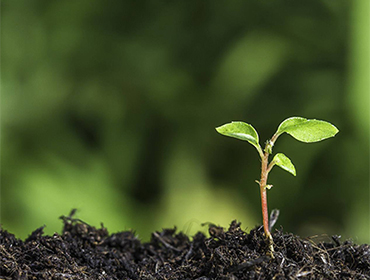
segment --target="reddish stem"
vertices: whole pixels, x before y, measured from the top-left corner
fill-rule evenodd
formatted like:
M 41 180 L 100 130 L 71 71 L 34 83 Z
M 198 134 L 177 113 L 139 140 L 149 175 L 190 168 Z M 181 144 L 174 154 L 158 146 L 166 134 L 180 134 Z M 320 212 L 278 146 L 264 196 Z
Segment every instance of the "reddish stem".
M 266 237 L 268 237 L 269 238 L 271 234 L 270 233 L 268 225 L 269 222 L 268 217 L 267 197 L 267 195 L 266 188 L 261 186 L 260 185 L 261 199 L 262 210 L 263 220 L 263 224 Z
M 260 184 L 261 204 L 262 208 L 263 222 L 264 230 L 265 234 L 268 239 L 271 239 L 271 234 L 269 230 L 268 206 L 267 205 L 267 194 L 266 189 L 268 173 L 268 157 L 269 155 L 267 151 L 263 155 L 262 159 L 261 170 L 261 179 L 259 183 Z

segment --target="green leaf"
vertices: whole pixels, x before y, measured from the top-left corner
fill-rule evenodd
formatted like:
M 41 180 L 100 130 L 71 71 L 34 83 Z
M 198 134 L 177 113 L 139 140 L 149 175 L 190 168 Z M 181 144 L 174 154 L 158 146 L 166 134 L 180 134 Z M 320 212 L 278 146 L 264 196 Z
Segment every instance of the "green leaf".
M 243 122 L 237 121 L 233 121 L 233 122 L 225 124 L 216 128 L 216 131 L 221 134 L 227 136 L 235 138 L 242 140 L 247 141 L 251 144 L 256 147 L 260 154 L 262 150 L 259 144 L 259 137 L 257 131 L 249 124 Z
M 273 163 L 277 165 L 283 169 L 287 171 L 293 175 L 296 176 L 296 171 L 294 166 L 291 161 L 287 156 L 282 153 L 279 153 L 275 155 L 273 159 Z
M 279 135 L 285 132 L 289 134 L 298 140 L 304 142 L 309 143 L 321 141 L 328 138 L 333 137 L 337 134 L 339 130 L 335 126 L 328 122 L 320 120 L 312 119 L 307 119 L 300 117 L 292 117 L 283 121 L 278 128 L 276 134 Z

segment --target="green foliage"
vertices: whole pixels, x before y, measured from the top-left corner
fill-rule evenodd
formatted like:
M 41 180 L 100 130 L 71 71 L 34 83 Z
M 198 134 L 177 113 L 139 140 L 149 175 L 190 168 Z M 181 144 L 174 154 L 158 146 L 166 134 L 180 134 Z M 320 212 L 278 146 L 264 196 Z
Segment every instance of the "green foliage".
M 312 119 L 309 120 L 301 117 L 291 117 L 282 122 L 278 128 L 276 134 L 280 135 L 285 132 L 289 134 L 298 140 L 304 142 L 309 143 L 321 141 L 330 137 L 334 137 L 338 133 L 338 129 L 330 123 L 324 121 Z
M 242 140 L 247 141 L 251 144 L 256 147 L 256 148 L 259 152 L 263 152 L 259 144 L 259 137 L 257 131 L 249 124 L 242 122 L 232 122 L 227 124 L 226 124 L 216 128 L 217 132 L 218 132 L 223 135 L 231 137 Z
M 272 149 L 277 138 L 285 132 L 289 134 L 298 140 L 307 143 L 318 142 L 334 136 L 340 131 L 333 125 L 328 122 L 314 119 L 307 119 L 300 117 L 292 117 L 282 121 L 273 137 L 267 142 L 265 150 L 268 154 L 272 154 Z M 216 131 L 223 135 L 247 141 L 254 146 L 255 146 L 262 159 L 264 156 L 259 141 L 259 137 L 257 132 L 252 125 L 238 121 L 234 121 L 216 128 Z M 283 169 L 296 176 L 296 170 L 290 159 L 285 155 L 281 153 L 277 153 L 272 161 L 273 165 L 277 165 Z
M 287 156 L 282 153 L 277 153 L 272 160 L 273 164 L 279 165 L 278 166 L 287 171 L 293 175 L 296 176 L 296 171 L 294 166 L 291 161 Z

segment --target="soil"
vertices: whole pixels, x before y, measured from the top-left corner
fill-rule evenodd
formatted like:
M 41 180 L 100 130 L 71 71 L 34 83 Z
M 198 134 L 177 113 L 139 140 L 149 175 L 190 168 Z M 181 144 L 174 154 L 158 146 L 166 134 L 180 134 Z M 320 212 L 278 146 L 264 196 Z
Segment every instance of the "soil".
M 315 242 L 311 239 L 303 239 L 290 233 L 284 233 L 281 229 L 273 231 L 274 247 L 274 259 L 267 254 L 268 247 L 264 239 L 262 227 L 257 227 L 247 233 L 241 229 L 240 223 L 233 221 L 228 230 L 214 225 L 208 225 L 210 238 L 199 232 L 191 238 L 180 232 L 176 233 L 176 228 L 152 233 L 151 241 L 143 244 L 131 230 L 110 235 L 105 227 L 97 229 L 71 216 L 61 217 L 64 225 L 62 234 L 56 233 L 52 236 L 43 236 L 43 227 L 35 230 L 24 242 L 1 228 L 0 235 L 0 279 L 195 279 L 199 280 L 220 279 L 370 279 L 370 244 L 356 245 L 350 241 L 341 242 L 340 237 L 334 235 L 325 242 Z

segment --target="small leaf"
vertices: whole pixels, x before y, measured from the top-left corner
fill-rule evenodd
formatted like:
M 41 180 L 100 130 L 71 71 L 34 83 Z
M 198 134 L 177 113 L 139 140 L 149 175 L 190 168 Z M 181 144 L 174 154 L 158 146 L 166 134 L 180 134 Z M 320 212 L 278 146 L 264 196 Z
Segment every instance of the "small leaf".
M 307 119 L 300 117 L 292 117 L 283 121 L 278 128 L 276 134 L 279 135 L 285 132 L 289 134 L 298 140 L 304 142 L 309 143 L 321 141 L 328 138 L 333 137 L 337 134 L 339 130 L 335 126 L 328 122 L 320 120 L 312 119 Z
M 258 134 L 254 128 L 249 124 L 243 122 L 237 121 L 233 121 L 233 122 L 225 124 L 216 128 L 216 131 L 221 134 L 227 136 L 235 138 L 246 141 L 255 146 L 260 153 L 261 149 L 261 148 L 259 144 L 259 138 Z
M 283 169 L 287 171 L 293 175 L 296 176 L 296 171 L 294 166 L 289 158 L 282 153 L 279 153 L 275 155 L 272 162 L 279 166 Z

